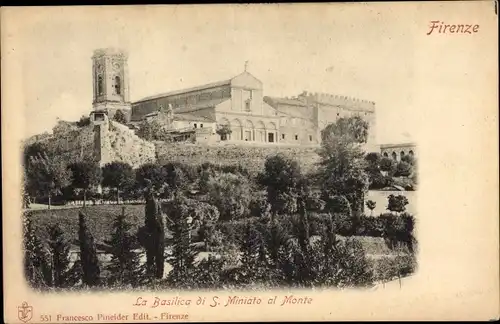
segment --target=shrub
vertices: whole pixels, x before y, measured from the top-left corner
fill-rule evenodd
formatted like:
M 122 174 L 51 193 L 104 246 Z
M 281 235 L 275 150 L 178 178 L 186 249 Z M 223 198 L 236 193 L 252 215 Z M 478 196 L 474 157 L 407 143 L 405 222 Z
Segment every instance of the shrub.
M 225 173 L 220 173 L 210 178 L 207 184 L 208 196 L 209 202 L 213 205 L 217 207 L 223 220 L 237 219 L 247 215 L 251 197 L 250 185 L 247 178 L 237 174 Z

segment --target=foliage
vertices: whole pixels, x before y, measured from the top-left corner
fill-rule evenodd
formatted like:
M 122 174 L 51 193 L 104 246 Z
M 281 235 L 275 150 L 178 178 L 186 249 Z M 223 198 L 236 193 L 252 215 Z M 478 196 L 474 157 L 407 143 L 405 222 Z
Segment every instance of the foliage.
M 216 133 L 221 136 L 221 140 L 227 140 L 228 136 L 226 136 L 232 133 L 231 127 L 230 129 L 229 125 L 222 125 L 217 128 Z
M 402 176 L 406 177 L 410 176 L 410 175 L 412 171 L 412 165 L 406 162 L 402 161 L 401 161 L 397 164 L 396 169 L 394 175 L 394 176 L 398 177 L 402 177 Z
M 250 216 L 269 217 L 270 217 L 271 208 L 271 204 L 267 201 L 267 198 L 259 193 L 255 193 L 252 197 L 249 205 L 250 215 Z
M 162 125 L 156 120 L 151 121 L 144 121 L 139 124 L 139 128 L 137 131 L 137 136 L 148 141 L 153 141 L 157 140 L 159 141 L 163 141 L 168 139 L 168 135 Z
M 119 202 L 120 196 L 120 191 L 132 186 L 134 182 L 134 172 L 131 166 L 127 163 L 123 162 L 115 161 L 116 162 L 106 163 L 102 169 L 102 185 L 106 187 L 115 188 L 117 195 L 117 202 Z
M 349 201 L 345 196 L 339 195 L 333 195 L 335 196 L 328 197 L 326 201 L 326 205 L 325 208 L 327 212 L 341 214 L 351 217 L 352 213 L 351 205 Z
M 163 166 L 163 167 L 166 172 L 166 182 L 167 186 L 164 190 L 166 197 L 170 197 L 176 192 L 181 191 L 181 192 L 188 188 L 187 178 L 186 174 L 181 167 L 172 163 L 170 163 Z
M 86 224 L 86 216 L 81 210 L 79 213 L 79 235 L 80 255 L 81 265 L 83 273 L 82 280 L 84 284 L 90 287 L 95 286 L 100 284 L 100 269 L 95 242 L 93 237 Z
M 297 201 L 300 190 L 305 181 L 300 169 L 298 162 L 290 159 L 281 154 L 277 154 L 267 158 L 265 164 L 265 168 L 263 172 L 258 175 L 258 182 L 262 185 L 266 187 L 268 201 L 271 205 L 271 214 L 292 214 L 297 212 Z
M 407 198 L 403 195 L 394 195 L 392 194 L 388 196 L 388 205 L 387 210 L 391 211 L 392 212 L 398 212 L 400 213 L 405 211 L 406 210 L 406 206 L 409 203 Z
M 71 170 L 72 177 L 71 182 L 72 188 L 79 188 L 83 189 L 84 196 L 83 198 L 85 207 L 87 191 L 93 187 L 98 185 L 101 180 L 101 170 L 97 163 L 93 161 L 79 161 L 71 164 L 67 167 Z
M 23 225 L 24 265 L 24 272 L 26 278 L 32 287 L 41 288 L 53 285 L 52 284 L 52 275 L 49 260 L 49 256 L 43 244 L 35 232 L 32 223 L 31 217 L 32 217 L 31 213 L 25 213 L 23 219 Z
M 179 194 L 175 196 L 173 201 L 170 202 L 167 216 L 168 218 L 168 226 L 172 234 L 172 249 L 167 257 L 167 261 L 172 265 L 172 269 L 167 278 L 170 283 L 175 285 L 183 281 L 190 281 L 193 275 L 195 258 L 198 253 L 197 249 L 192 244 L 191 235 L 192 225 L 189 206 L 185 198 Z
M 247 215 L 251 198 L 251 190 L 249 182 L 247 178 L 238 174 L 224 173 L 220 173 L 212 177 L 210 177 L 207 183 L 208 198 L 210 203 L 218 208 L 222 219 L 225 220 L 237 219 Z
M 366 143 L 368 136 L 368 123 L 358 116 L 351 117 L 341 117 L 334 123 L 328 124 L 322 132 L 322 139 L 323 141 L 329 137 L 333 136 L 337 138 L 340 138 L 345 141 L 355 143 Z
M 371 216 L 373 216 L 373 211 L 376 207 L 376 202 L 372 200 L 367 200 L 366 203 L 367 208 L 370 209 L 371 212 Z
M 412 166 L 416 164 L 416 160 L 414 156 L 409 154 L 408 154 L 401 156 L 401 161 L 410 164 Z
M 70 248 L 69 243 L 65 237 L 63 232 L 58 223 L 48 227 L 49 237 L 48 244 L 51 252 L 52 258 L 53 286 L 59 288 L 64 288 L 73 286 L 79 278 L 74 276 L 74 273 L 70 267 L 70 262 L 69 258 Z
M 52 196 L 62 193 L 61 189 L 69 184 L 71 179 L 71 173 L 63 159 L 59 156 L 50 157 L 45 153 L 41 154 L 36 157 L 30 156 L 30 162 L 25 166 L 27 167 L 26 174 L 27 187 L 29 191 L 41 195 L 47 194 L 49 199 L 49 210 Z
M 335 132 L 337 127 L 343 128 L 342 124 L 335 126 L 336 124 L 332 124 L 333 126 L 325 128 L 322 132 L 322 146 L 319 154 L 322 160 L 319 162 L 318 179 L 324 197 L 343 196 L 350 202 L 352 210 L 356 214 L 362 213 L 364 200 L 364 195 L 368 188 L 368 177 L 365 171 L 366 163 L 361 150 L 358 144 L 353 140 L 363 136 L 362 134 L 345 136 L 336 136 Z
M 156 192 L 161 192 L 165 186 L 167 181 L 167 170 L 159 165 L 155 163 L 147 163 L 140 166 L 135 172 L 135 180 L 138 187 L 142 189 L 146 189 L 150 183 Z
M 113 117 L 113 120 L 124 125 L 128 124 L 127 123 L 127 119 L 126 115 L 121 111 L 123 110 L 118 109 L 115 113 Z
M 79 127 L 85 127 L 90 125 L 90 117 L 88 116 L 82 115 L 79 120 L 79 121 L 76 122 L 76 125 Z
M 388 157 L 384 157 L 380 160 L 380 164 L 379 165 L 381 170 L 384 171 L 391 173 L 395 172 L 395 170 L 396 164 L 394 160 Z
M 125 211 L 125 207 L 122 207 L 122 213 L 117 216 L 113 223 L 113 230 L 110 240 L 105 242 L 110 245 L 111 261 L 107 268 L 110 274 L 108 281 L 111 285 L 119 284 L 120 285 L 130 285 L 135 286 L 142 283 L 143 274 L 143 270 L 140 264 L 138 253 L 133 250 L 137 246 L 137 242 L 135 236 L 131 234 L 131 224 L 126 220 Z
M 153 189 L 150 186 L 146 191 L 145 196 L 146 200 L 145 211 L 145 226 L 140 228 L 138 232 L 138 237 L 140 244 L 146 249 L 146 276 L 151 280 L 154 278 L 159 279 L 163 278 L 164 272 L 165 235 L 165 231 L 163 217 L 160 206 Z

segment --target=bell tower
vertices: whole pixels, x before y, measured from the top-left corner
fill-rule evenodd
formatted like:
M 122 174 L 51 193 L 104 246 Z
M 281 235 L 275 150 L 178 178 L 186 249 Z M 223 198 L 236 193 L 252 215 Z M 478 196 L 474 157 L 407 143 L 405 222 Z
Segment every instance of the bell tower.
M 129 99 L 129 91 L 127 55 L 124 51 L 110 48 L 95 50 L 92 57 L 93 77 L 93 107 L 94 111 L 106 111 L 111 120 L 117 111 L 121 110 L 130 121 L 131 109 L 131 105 Z

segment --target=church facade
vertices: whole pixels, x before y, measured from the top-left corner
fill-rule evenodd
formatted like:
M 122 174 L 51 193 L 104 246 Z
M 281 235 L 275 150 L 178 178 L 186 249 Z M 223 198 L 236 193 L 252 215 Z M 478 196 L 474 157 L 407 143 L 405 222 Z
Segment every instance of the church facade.
M 288 98 L 264 97 L 263 82 L 247 71 L 228 79 L 186 89 L 172 91 L 147 97 L 131 103 L 129 101 L 127 56 L 121 52 L 112 50 L 96 50 L 93 57 L 94 81 L 94 110 L 107 110 L 111 115 L 119 109 L 125 113 L 131 125 L 136 125 L 149 120 L 158 120 L 168 128 L 174 130 L 203 129 L 205 142 L 215 142 L 226 141 L 238 144 L 251 143 L 277 145 L 317 146 L 321 141 L 321 130 L 329 124 L 335 122 L 338 118 L 357 115 L 367 121 L 371 130 L 366 148 L 371 151 L 377 151 L 376 142 L 375 102 L 335 95 L 304 92 L 294 97 Z M 230 129 L 229 135 L 222 135 L 217 131 L 221 128 Z

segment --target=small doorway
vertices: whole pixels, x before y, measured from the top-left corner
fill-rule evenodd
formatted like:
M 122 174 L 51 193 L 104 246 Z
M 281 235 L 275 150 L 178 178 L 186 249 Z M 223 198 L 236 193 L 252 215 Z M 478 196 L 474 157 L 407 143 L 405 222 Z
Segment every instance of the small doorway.
M 274 133 L 268 133 L 268 142 L 272 143 L 273 141 L 274 143 Z

